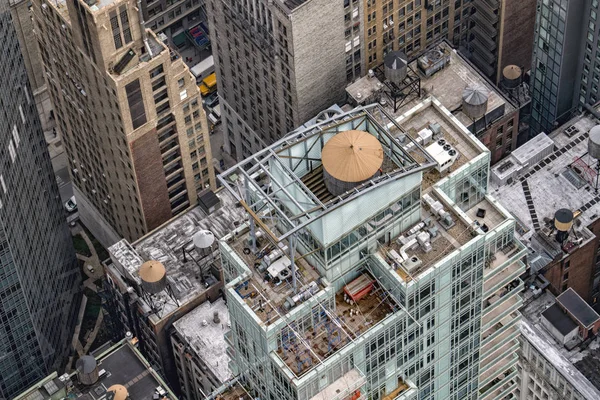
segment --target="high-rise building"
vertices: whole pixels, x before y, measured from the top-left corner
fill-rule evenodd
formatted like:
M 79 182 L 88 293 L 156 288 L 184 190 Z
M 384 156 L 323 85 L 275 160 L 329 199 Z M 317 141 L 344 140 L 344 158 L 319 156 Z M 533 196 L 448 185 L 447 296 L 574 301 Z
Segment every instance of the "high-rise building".
M 13 17 L 14 25 L 21 48 L 21 50 L 32 90 L 34 100 L 37 106 L 41 124 L 44 132 L 51 132 L 55 127 L 55 122 L 52 105 L 47 88 L 44 76 L 44 71 L 41 59 L 39 47 L 37 41 L 33 40 L 32 33 L 34 29 L 34 24 L 32 16 L 32 5 L 30 1 L 22 0 L 9 1 Z
M 247 211 L 250 218 L 219 242 L 231 328 L 227 339 L 233 372 L 254 398 L 299 399 L 507 399 L 517 391 L 517 358 L 522 282 L 524 246 L 515 236 L 515 220 L 488 192 L 490 153 L 447 108 L 430 96 L 396 119 L 377 107 L 359 107 L 295 131 L 219 176 L 221 181 Z M 230 398 L 226 386 L 214 398 Z
M 66 358 L 79 304 L 77 300 L 80 287 L 79 269 L 56 183 L 24 65 L 8 2 L 0 2 L 0 53 L 0 140 L 0 398 L 9 398 L 48 374 L 51 369 L 60 367 Z
M 206 119 L 195 80 L 181 59 L 158 39 L 151 31 L 142 27 L 137 2 L 132 0 L 98 1 L 55 1 L 35 0 L 34 4 L 39 43 L 58 125 L 61 131 L 82 221 L 106 247 L 124 237 L 132 241 L 197 203 L 197 191 L 215 184 Z
M 557 126 L 563 124 L 576 114 L 580 105 L 595 104 L 600 98 L 598 86 L 600 82 L 600 53 L 598 46 L 600 23 L 599 19 L 600 10 L 598 0 L 538 0 L 537 8 L 530 88 L 532 100 L 531 121 L 531 136 L 543 132 L 549 133 Z
M 345 19 L 347 14 L 342 1 L 316 0 L 261 0 L 253 4 L 236 0 L 212 0 L 207 3 L 209 26 L 216 72 L 219 84 L 219 93 L 225 138 L 224 149 L 235 158 L 242 160 L 303 123 L 334 103 L 344 100 L 344 88 L 346 81 L 346 31 Z
M 485 75 L 496 83 L 500 82 L 504 68 L 511 65 L 516 65 L 523 71 L 530 70 L 536 8 L 536 0 L 475 0 L 470 3 L 472 7 L 472 14 L 469 18 L 469 41 L 465 45 L 470 58 Z
M 410 60 L 417 56 L 431 45 L 443 39 L 447 39 L 457 47 L 466 40 L 472 7 L 472 0 L 445 1 L 437 0 L 411 0 L 407 1 L 375 0 L 362 0 L 365 64 L 368 69 L 372 69 L 383 63 L 385 54 L 394 51 L 403 51 Z

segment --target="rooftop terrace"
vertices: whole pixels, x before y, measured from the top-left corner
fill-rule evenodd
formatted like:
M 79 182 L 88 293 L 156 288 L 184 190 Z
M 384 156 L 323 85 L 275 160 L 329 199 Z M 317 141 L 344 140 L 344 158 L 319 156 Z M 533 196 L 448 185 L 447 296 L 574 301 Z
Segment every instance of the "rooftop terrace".
M 397 125 L 387 124 L 391 134 L 397 138 L 407 135 L 416 140 L 419 136 L 418 132 L 436 123 L 439 127 L 439 134 L 433 140 L 443 139 L 447 143 L 458 153 L 458 157 L 449 168 L 440 172 L 435 167 L 423 172 L 422 190 L 421 221 L 427 221 L 423 229 L 429 233 L 429 246 L 414 242 L 407 247 L 405 245 L 416 234 L 412 227 L 380 249 L 380 254 L 390 262 L 405 282 L 409 282 L 416 276 L 471 240 L 476 229 L 480 227 L 485 232 L 493 229 L 505 220 L 506 216 L 499 209 L 497 204 L 493 204 L 486 198 L 464 210 L 466 216 L 444 203 L 445 202 L 434 193 L 433 186 L 441 180 L 487 151 L 461 123 L 443 107 L 438 99 L 430 98 L 396 118 Z M 447 213 L 447 219 L 440 218 L 438 209 L 430 207 L 437 200 Z M 415 262 L 401 262 L 404 257 L 402 250 L 410 257 L 416 257 Z M 400 265 L 411 265 L 407 268 Z M 432 201 L 424 201 L 429 197 Z M 467 199 L 463 199 L 465 205 Z
M 281 345 L 277 352 L 279 356 L 293 372 L 298 377 L 311 370 L 311 367 L 325 360 L 347 344 L 356 339 L 369 329 L 395 310 L 394 303 L 384 288 L 368 272 L 363 272 L 357 279 L 363 278 L 374 281 L 373 287 L 368 294 L 355 302 L 349 300 L 343 289 L 335 294 L 335 306 L 332 311 L 326 307 L 321 308 L 318 325 L 301 330 L 294 322 L 290 325 L 294 330 L 288 330 L 282 334 Z M 300 341 L 296 335 L 300 335 Z
M 197 307 L 175 322 L 173 326 L 178 333 L 185 339 L 191 348 L 196 354 L 210 369 L 222 383 L 233 377 L 229 365 L 230 359 L 226 351 L 225 335 L 230 329 L 229 313 L 225 301 L 220 298 L 212 303 L 206 302 Z M 214 322 L 215 312 L 218 316 L 220 322 Z
M 215 400 L 252 400 L 252 398 L 241 384 L 237 383 L 231 387 L 226 389 L 223 393 L 213 396 Z
M 277 320 L 282 312 L 285 313 L 284 304 L 289 297 L 294 295 L 291 272 L 291 263 L 287 255 L 275 260 L 268 268 L 264 262 L 264 257 L 259 258 L 257 254 L 251 253 L 250 231 L 246 230 L 237 236 L 231 246 L 246 263 L 252 273 L 249 279 L 236 287 L 236 291 L 245 302 L 253 309 L 258 317 L 268 325 Z M 312 283 L 319 288 L 323 288 L 318 283 L 320 276 L 316 270 L 303 258 L 295 258 L 297 286 L 301 291 Z M 258 253 L 269 254 L 277 250 L 265 236 L 261 235 L 257 240 L 257 249 L 261 249 Z M 271 276 L 275 271 L 274 267 L 277 261 L 281 264 L 276 277 Z M 283 240 L 281 245 L 287 247 L 290 242 Z M 270 228 L 276 231 L 275 227 Z M 314 289 L 313 294 L 318 290 Z
M 130 244 L 123 240 L 108 248 L 113 264 L 136 283 L 141 284 L 138 271 L 143 262 L 151 260 L 160 261 L 165 267 L 167 274 L 167 280 L 170 285 L 174 295 L 180 304 L 184 303 L 195 297 L 204 291 L 207 286 L 217 282 L 220 278 L 214 275 L 214 269 L 220 268 L 220 258 L 216 255 L 217 247 L 216 242 L 212 246 L 213 254 L 207 253 L 201 254 L 192 242 L 192 237 L 197 231 L 210 230 L 218 240 L 236 228 L 246 217 L 245 213 L 228 192 L 221 190 L 217 194 L 222 206 L 208 216 L 200 207 L 196 207 L 185 213 L 176 217 L 134 243 Z M 166 293 L 162 292 L 153 296 L 162 304 L 161 318 L 178 307 Z

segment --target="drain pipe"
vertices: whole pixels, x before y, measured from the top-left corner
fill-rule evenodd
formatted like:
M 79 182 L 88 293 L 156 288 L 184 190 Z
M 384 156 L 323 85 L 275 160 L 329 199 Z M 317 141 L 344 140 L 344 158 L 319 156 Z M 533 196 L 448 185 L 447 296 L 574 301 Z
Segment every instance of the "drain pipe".
M 141 0 L 137 0 L 137 5 L 139 17 L 139 21 L 143 39 L 144 44 L 147 51 L 151 59 L 153 58 L 153 54 L 148 41 L 147 35 L 142 9 Z

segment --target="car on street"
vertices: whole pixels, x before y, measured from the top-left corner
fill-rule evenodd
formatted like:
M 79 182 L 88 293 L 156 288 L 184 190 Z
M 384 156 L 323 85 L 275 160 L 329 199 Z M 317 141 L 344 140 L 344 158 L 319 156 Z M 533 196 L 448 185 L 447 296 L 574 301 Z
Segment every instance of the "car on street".
M 212 108 L 216 106 L 219 102 L 218 93 L 216 92 L 213 93 L 204 98 L 204 103 L 205 107 L 210 108 Z
M 76 209 L 77 211 L 77 205 L 76 201 L 75 196 L 72 196 L 64 205 L 65 208 L 67 212 L 74 212 Z

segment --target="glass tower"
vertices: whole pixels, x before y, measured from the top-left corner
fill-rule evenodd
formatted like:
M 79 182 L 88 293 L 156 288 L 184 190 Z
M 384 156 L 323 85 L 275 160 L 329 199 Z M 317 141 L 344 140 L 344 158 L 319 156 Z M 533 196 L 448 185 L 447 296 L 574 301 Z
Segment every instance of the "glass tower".
M 10 398 L 46 376 L 50 370 L 59 367 L 68 348 L 72 326 L 75 320 L 80 281 L 76 258 L 62 209 L 59 194 L 24 65 L 7 0 L 0 3 L 0 101 L 0 399 Z

